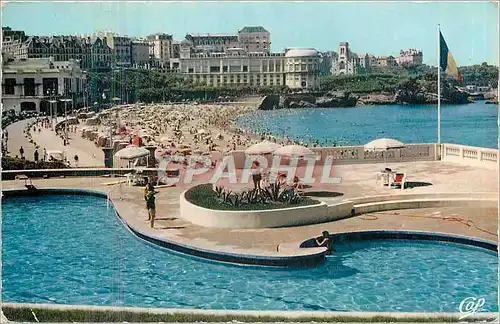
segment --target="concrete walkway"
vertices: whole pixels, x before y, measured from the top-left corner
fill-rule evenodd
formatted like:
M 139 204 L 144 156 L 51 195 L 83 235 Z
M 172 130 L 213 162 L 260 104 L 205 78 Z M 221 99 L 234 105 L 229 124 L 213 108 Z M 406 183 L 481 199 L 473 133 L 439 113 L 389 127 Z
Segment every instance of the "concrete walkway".
M 497 241 L 498 213 L 497 208 L 457 208 L 453 207 L 407 210 L 375 213 L 322 224 L 296 227 L 264 229 L 221 229 L 200 227 L 180 219 L 179 198 L 180 193 L 196 183 L 206 183 L 210 175 L 199 176 L 192 185 L 179 184 L 175 187 L 159 189 L 157 197 L 157 219 L 154 229 L 150 229 L 142 195 L 142 189 L 138 187 L 126 187 L 124 184 L 104 187 L 103 183 L 118 179 L 98 177 L 90 178 L 38 179 L 32 181 L 38 188 L 78 188 L 110 191 L 116 208 L 121 216 L 133 227 L 148 235 L 196 247 L 224 252 L 274 256 L 282 256 L 290 252 L 277 252 L 278 245 L 283 246 L 295 245 L 307 239 L 318 235 L 324 230 L 334 233 L 367 230 L 407 230 L 440 232 Z M 346 165 L 337 167 L 338 173 L 342 175 L 343 183 L 336 185 L 315 185 L 307 191 L 333 191 L 343 195 L 335 198 L 321 198 L 326 201 L 331 202 L 355 197 L 379 195 L 402 195 L 410 193 L 458 193 L 483 192 L 494 194 L 498 192 L 496 172 L 466 166 L 440 162 L 415 162 L 397 165 L 388 165 L 392 168 L 406 171 L 411 181 L 428 183 L 428 185 L 402 190 L 383 188 L 375 183 L 374 174 L 381 168 L 381 164 Z M 2 181 L 3 188 L 23 188 L 23 182 Z M 444 220 L 445 217 L 462 218 L 466 222 Z M 466 221 L 472 221 L 476 226 L 468 226 Z
M 68 137 L 71 145 L 64 146 L 63 140 L 50 129 L 41 127 L 41 132 L 32 133 L 33 140 L 41 147 L 38 150 L 40 159 L 43 159 L 43 151 L 44 147 L 47 151 L 56 150 L 64 152 L 72 166 L 75 167 L 73 156 L 78 155 L 79 158 L 78 167 L 104 167 L 104 154 L 102 150 L 94 145 L 94 143 L 81 137 L 79 132 L 75 133 L 69 132 Z M 22 145 L 25 152 L 26 159 L 33 161 L 35 148 L 34 144 L 30 143 L 23 132 L 27 124 L 33 122 L 34 119 L 28 119 L 9 125 L 7 128 L 9 136 L 8 145 L 8 151 L 11 156 L 19 155 L 19 150 Z M 58 120 L 63 120 L 60 116 Z

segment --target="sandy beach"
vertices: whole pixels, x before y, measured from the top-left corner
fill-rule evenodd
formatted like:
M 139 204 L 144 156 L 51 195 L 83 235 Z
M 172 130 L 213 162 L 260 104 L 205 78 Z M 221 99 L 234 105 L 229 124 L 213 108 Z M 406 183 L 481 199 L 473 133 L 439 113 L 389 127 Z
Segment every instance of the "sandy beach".
M 236 126 L 234 122 L 238 116 L 255 111 L 256 107 L 255 102 L 250 101 L 231 104 L 164 104 L 150 104 L 118 106 L 97 114 L 90 113 L 88 118 L 81 118 L 82 113 L 75 113 L 73 117 L 78 116 L 78 124 L 72 125 L 68 134 L 69 143 L 65 146 L 62 133 L 58 134 L 51 128 L 50 123 L 41 119 L 31 119 L 18 122 L 7 127 L 9 136 L 7 148 L 10 156 L 20 156 L 19 150 L 22 145 L 24 151 L 24 155 L 27 160 L 34 160 L 34 153 L 37 149 L 41 160 L 44 150 L 51 151 L 55 150 L 63 152 L 72 167 L 104 167 L 104 154 L 101 148 L 109 144 L 110 132 L 114 141 L 131 142 L 135 136 L 141 137 L 142 145 L 151 145 L 157 147 L 157 156 L 161 156 L 166 150 L 170 154 L 178 154 L 183 150 L 188 150 L 192 153 L 196 153 L 215 156 L 221 156 L 233 150 L 243 150 L 253 144 L 260 142 L 263 138 L 271 140 L 279 144 L 286 144 L 288 141 L 241 131 Z M 99 134 L 96 139 L 91 140 L 82 136 L 87 129 Z M 57 122 L 63 121 L 64 117 L 59 117 Z M 78 155 L 78 163 L 74 159 L 74 155 Z

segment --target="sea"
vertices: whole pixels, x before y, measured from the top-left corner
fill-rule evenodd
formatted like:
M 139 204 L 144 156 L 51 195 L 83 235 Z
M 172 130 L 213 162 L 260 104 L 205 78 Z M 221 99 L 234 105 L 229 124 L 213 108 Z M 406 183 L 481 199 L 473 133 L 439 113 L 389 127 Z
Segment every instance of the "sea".
M 287 138 L 309 144 L 317 143 L 321 146 L 338 146 L 363 145 L 375 139 L 382 138 L 393 138 L 405 143 L 436 143 L 438 134 L 437 122 L 438 118 L 437 105 L 380 105 L 376 106 L 361 106 L 345 108 L 330 108 L 284 109 L 269 111 L 258 111 L 240 116 L 235 123 L 241 130 L 261 134 L 267 134 L 280 138 Z M 498 148 L 498 105 L 487 104 L 483 101 L 479 101 L 466 105 L 441 105 L 441 142 L 491 148 Z

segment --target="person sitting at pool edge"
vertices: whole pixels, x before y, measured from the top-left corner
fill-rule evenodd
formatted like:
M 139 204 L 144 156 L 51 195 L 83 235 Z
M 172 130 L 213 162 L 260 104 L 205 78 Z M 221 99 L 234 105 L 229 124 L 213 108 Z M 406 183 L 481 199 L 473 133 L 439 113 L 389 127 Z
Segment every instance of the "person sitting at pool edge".
M 318 247 L 326 247 L 327 249 L 326 253 L 329 254 L 331 254 L 333 249 L 332 250 L 332 245 L 331 241 L 329 237 L 329 232 L 327 231 L 323 231 L 322 234 L 322 236 L 316 238 L 315 240 Z

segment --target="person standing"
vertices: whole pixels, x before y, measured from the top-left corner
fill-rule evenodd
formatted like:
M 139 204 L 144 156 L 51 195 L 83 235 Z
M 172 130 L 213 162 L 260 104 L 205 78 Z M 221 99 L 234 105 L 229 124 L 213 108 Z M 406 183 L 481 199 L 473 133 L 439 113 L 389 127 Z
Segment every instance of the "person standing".
M 24 159 L 24 150 L 22 146 L 21 146 L 19 150 L 20 155 L 21 159 Z
M 47 151 L 45 147 L 43 150 L 43 161 L 45 162 L 47 159 Z
M 262 190 L 261 185 L 262 176 L 261 172 L 260 163 L 257 161 L 253 161 L 252 165 L 251 166 L 251 170 L 252 178 L 254 186 L 254 190 Z
M 35 150 L 34 155 L 34 159 L 35 163 L 38 163 L 39 159 L 39 155 L 38 150 Z
M 147 196 L 147 205 L 150 223 L 151 228 L 153 229 L 154 227 L 155 216 L 156 212 L 155 203 L 155 195 L 159 192 L 155 191 L 154 186 L 150 183 L 148 190 Z
M 151 218 L 149 214 L 148 203 L 147 205 L 148 200 L 147 195 L 148 197 L 149 185 L 149 178 L 145 177 L 144 179 L 145 183 L 145 185 L 143 189 L 143 195 L 146 205 L 146 209 L 148 212 L 148 219 L 146 220 L 150 221 L 150 217 Z

